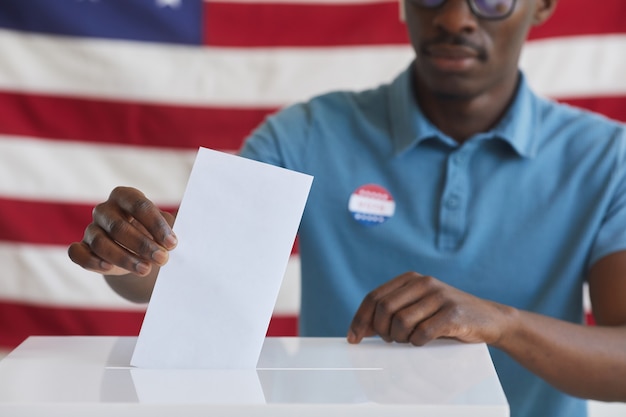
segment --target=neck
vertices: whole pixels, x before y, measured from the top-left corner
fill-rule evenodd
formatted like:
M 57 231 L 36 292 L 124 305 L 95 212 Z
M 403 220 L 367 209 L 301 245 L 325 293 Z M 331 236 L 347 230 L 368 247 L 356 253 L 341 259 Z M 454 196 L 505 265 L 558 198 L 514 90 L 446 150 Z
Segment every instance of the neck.
M 428 89 L 417 80 L 416 95 L 419 105 L 427 118 L 444 133 L 461 144 L 477 133 L 486 132 L 498 123 L 506 111 L 515 94 L 519 79 L 519 73 L 487 91 L 472 95 L 461 95 L 441 94 Z

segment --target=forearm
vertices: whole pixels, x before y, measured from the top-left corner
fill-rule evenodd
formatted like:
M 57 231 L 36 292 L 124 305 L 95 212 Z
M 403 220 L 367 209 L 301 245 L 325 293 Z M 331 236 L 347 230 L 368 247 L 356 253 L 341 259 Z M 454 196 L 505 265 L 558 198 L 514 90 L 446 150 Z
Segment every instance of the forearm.
M 104 275 L 104 279 L 115 292 L 127 300 L 138 303 L 147 303 L 150 299 L 152 292 L 155 283 L 159 268 L 154 265 L 149 275 L 145 276 L 138 276 L 133 274 L 121 275 Z
M 511 318 L 509 328 L 493 346 L 504 351 L 528 369 L 561 390 L 575 396 L 605 401 L 626 401 L 626 327 L 592 326 L 577 325 L 532 313 L 515 310 Z

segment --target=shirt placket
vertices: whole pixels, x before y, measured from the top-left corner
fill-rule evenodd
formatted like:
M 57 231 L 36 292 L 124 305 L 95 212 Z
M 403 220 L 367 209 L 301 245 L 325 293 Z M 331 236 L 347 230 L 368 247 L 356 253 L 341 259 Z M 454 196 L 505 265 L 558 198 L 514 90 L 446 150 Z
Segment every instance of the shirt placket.
M 470 189 L 468 169 L 471 150 L 469 146 L 463 146 L 455 150 L 448 155 L 445 179 L 441 195 L 439 214 L 439 223 L 437 244 L 439 249 L 445 251 L 449 251 L 457 249 L 461 243 L 466 231 L 467 223 L 467 212 Z

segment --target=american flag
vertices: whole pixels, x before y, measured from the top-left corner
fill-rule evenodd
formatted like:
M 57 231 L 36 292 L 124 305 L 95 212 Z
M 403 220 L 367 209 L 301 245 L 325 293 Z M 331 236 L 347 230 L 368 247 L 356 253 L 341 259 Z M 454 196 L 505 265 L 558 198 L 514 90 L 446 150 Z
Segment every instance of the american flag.
M 95 203 L 105 200 L 115 185 L 136 186 L 163 208 L 175 209 L 180 199 L 198 146 L 235 152 L 248 133 L 269 114 L 283 106 L 334 89 L 365 89 L 390 80 L 410 63 L 412 54 L 395 0 L 1 0 L 0 15 L 0 348 L 12 348 L 30 335 L 136 335 L 146 307 L 126 302 L 112 292 L 98 275 L 83 270 L 69 261 L 66 250 L 69 243 L 81 239 Z M 626 1 L 622 0 L 562 0 L 550 22 L 533 30 L 520 63 L 536 92 L 626 121 Z M 298 249 L 294 250 L 268 334 L 287 335 L 295 333 L 299 302 Z

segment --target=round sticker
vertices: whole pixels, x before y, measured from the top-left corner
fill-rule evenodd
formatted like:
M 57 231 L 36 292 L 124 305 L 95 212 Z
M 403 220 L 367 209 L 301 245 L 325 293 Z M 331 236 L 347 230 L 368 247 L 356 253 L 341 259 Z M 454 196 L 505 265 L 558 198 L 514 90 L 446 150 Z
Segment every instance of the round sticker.
M 366 184 L 356 189 L 350 196 L 348 208 L 355 220 L 360 223 L 366 225 L 375 225 L 383 223 L 393 215 L 395 211 L 395 203 L 392 196 L 384 187 L 374 184 Z

